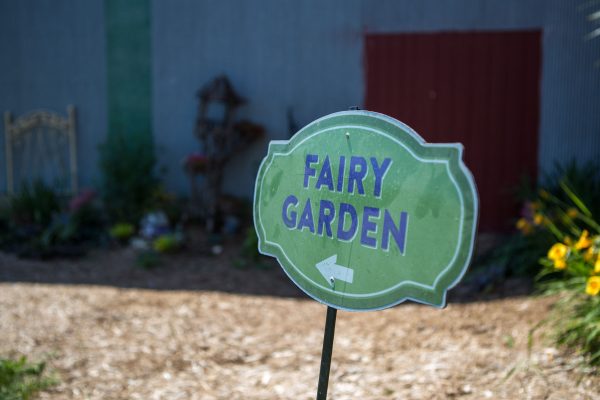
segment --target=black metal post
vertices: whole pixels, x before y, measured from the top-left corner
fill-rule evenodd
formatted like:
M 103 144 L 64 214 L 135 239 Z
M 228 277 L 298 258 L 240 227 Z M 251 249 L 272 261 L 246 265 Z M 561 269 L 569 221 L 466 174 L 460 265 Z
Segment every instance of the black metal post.
M 321 361 L 318 385 L 318 388 L 316 400 L 326 400 L 327 396 L 328 384 L 331 362 L 334 338 L 337 309 L 328 306 L 327 310 L 325 327 Z

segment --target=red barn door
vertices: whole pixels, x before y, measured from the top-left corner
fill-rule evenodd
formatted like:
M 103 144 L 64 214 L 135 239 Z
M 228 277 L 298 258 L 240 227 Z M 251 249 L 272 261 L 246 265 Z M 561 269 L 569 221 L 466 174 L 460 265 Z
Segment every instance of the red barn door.
M 523 176 L 527 176 L 534 181 L 537 174 L 537 161 L 540 83 L 541 35 L 539 31 L 420 33 L 410 34 L 367 34 L 365 42 L 366 91 L 365 108 L 391 115 L 412 127 L 429 142 L 462 142 L 465 147 L 464 160 L 474 174 L 480 197 L 480 231 L 496 231 L 506 229 L 519 211 L 513 193 Z

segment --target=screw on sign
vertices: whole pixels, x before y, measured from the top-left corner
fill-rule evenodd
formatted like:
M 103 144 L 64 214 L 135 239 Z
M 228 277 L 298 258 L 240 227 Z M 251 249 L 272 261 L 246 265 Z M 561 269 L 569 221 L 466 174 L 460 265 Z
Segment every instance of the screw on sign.
M 291 280 L 312 298 L 328 306 L 321 370 L 317 399 L 325 399 L 337 309 L 356 311 L 379 310 L 410 300 L 439 307 L 445 307 L 447 291 L 461 279 L 471 259 L 478 215 L 478 199 L 473 177 L 462 162 L 462 144 L 429 144 L 405 124 L 382 114 L 359 110 L 335 113 L 316 120 L 299 131 L 288 141 L 272 141 L 257 175 L 254 199 L 254 218 L 261 253 L 275 257 Z

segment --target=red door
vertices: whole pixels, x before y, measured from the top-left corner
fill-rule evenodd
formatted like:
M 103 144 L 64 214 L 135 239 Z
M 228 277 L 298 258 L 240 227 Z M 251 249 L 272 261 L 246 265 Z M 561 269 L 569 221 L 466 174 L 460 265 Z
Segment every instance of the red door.
M 514 190 L 525 176 L 534 181 L 537 174 L 537 150 L 538 142 L 541 42 L 541 33 L 537 31 L 510 31 L 506 32 L 478 32 L 387 34 L 367 34 L 365 42 L 366 91 L 365 108 L 390 115 L 408 124 L 429 142 L 462 142 L 465 147 L 464 158 L 475 177 L 480 199 L 480 231 L 496 231 L 506 229 L 519 211 Z

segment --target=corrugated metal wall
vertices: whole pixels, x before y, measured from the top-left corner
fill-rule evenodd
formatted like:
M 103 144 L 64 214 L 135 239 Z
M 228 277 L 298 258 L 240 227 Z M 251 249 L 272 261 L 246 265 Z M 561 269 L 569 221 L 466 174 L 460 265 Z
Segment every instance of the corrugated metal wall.
M 85 187 L 95 183 L 97 175 L 97 145 L 104 140 L 107 130 L 105 36 L 104 27 L 104 9 L 102 0 L 77 1 L 73 0 L 44 1 L 40 0 L 21 0 L 17 1 L 0 1 L 0 112 L 10 111 L 17 116 L 35 109 L 49 109 L 66 116 L 66 105 L 71 104 L 77 108 L 78 158 L 81 185 Z M 3 126 L 0 130 L 0 196 L 6 189 Z
M 600 40 L 586 41 L 584 37 L 591 29 L 582 0 L 418 0 L 333 0 L 325 2 L 318 0 L 289 1 L 283 0 L 175 0 L 167 1 L 151 0 L 152 124 L 160 162 L 168 170 L 164 178 L 167 187 L 182 194 L 188 193 L 187 181 L 180 167 L 181 158 L 197 146 L 193 131 L 196 108 L 195 90 L 215 75 L 227 73 L 238 90 L 252 102 L 240 115 L 265 124 L 269 140 L 288 137 L 287 108 L 293 108 L 297 125 L 302 125 L 327 113 L 362 104 L 364 93 L 362 62 L 364 33 L 396 33 L 541 29 L 543 54 L 539 166 L 546 170 L 556 161 L 600 158 L 600 69 L 593 64 L 600 58 Z M 11 110 L 18 114 L 39 107 L 61 110 L 70 102 L 78 107 L 82 185 L 94 185 L 97 175 L 97 145 L 107 135 L 107 69 L 104 0 L 22 0 L 0 2 L 0 110 Z M 264 140 L 235 159 L 227 172 L 226 190 L 232 194 L 251 196 L 256 166 L 265 153 L 268 140 Z M 3 145 L 0 139 L 0 192 L 5 191 Z
M 541 33 L 537 31 L 477 32 L 417 34 L 383 34 L 367 35 L 365 42 L 366 109 L 382 112 L 395 117 L 411 126 L 429 142 L 459 142 L 465 145 L 465 161 L 475 176 L 481 203 L 480 230 L 496 230 L 504 228 L 516 214 L 515 189 L 524 176 L 534 180 L 537 174 L 541 45 Z
M 589 40 L 585 38 L 595 25 L 587 20 L 587 15 L 599 7 L 597 3 L 578 0 L 574 1 L 554 0 L 548 2 L 544 17 L 544 57 L 542 87 L 542 112 L 539 153 L 540 164 L 544 171 L 548 171 L 556 163 L 563 163 L 574 159 L 579 161 L 594 160 L 600 162 L 600 38 Z

